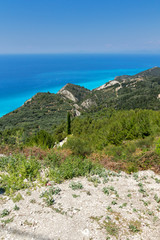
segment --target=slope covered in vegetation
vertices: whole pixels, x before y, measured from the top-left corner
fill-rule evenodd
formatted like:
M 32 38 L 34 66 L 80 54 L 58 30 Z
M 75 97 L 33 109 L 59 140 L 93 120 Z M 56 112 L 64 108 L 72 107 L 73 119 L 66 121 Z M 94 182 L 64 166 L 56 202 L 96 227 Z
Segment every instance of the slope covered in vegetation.
M 122 109 L 126 109 L 126 110 L 139 108 L 144 109 L 160 110 L 160 68 L 156 67 L 133 76 L 126 76 L 116 77 L 115 80 L 111 81 L 96 89 L 91 91 L 82 87 L 72 84 L 68 84 L 61 89 L 57 94 L 45 93 L 38 93 L 18 109 L 6 115 L 0 119 L 0 130 L 8 129 L 17 127 L 20 128 L 24 128 L 29 131 L 35 131 L 38 129 L 45 129 L 50 131 L 53 125 L 59 124 L 66 119 L 67 111 L 71 111 L 72 117 L 82 115 L 89 112 L 98 112 L 103 109 L 107 108 Z

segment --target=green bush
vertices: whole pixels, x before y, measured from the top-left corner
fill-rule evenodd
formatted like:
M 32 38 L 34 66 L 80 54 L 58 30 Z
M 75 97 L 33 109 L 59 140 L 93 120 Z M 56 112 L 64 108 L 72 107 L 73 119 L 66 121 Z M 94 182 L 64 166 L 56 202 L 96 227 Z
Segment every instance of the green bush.
M 72 188 L 72 190 L 76 190 L 83 189 L 83 186 L 81 182 L 71 182 L 69 185 L 70 188 Z
M 39 130 L 41 131 L 37 132 L 35 136 L 31 136 L 28 140 L 28 145 L 30 146 L 34 146 L 34 145 L 44 148 L 52 148 L 54 146 L 55 142 L 55 140 L 52 135 L 44 130 Z
M 70 149 L 74 155 L 81 156 L 85 157 L 85 156 L 90 154 L 91 153 L 91 149 L 87 141 L 82 140 L 81 138 L 75 137 L 69 137 L 66 144 L 63 146 Z
M 61 182 L 65 179 L 71 179 L 75 177 L 82 176 L 84 176 L 88 174 L 92 171 L 98 168 L 103 168 L 98 165 L 94 163 L 87 159 L 83 159 L 79 157 L 75 157 L 71 156 L 67 158 L 61 163 L 60 167 L 54 168 L 50 168 L 49 172 L 49 176 L 51 180 L 53 180 L 57 182 Z
M 23 155 L 16 155 L 14 156 L 7 157 L 2 159 L 4 160 L 0 162 L 0 170 L 4 171 L 7 173 L 2 173 L 1 176 L 1 182 L 2 186 L 8 194 L 11 191 L 15 191 L 20 189 L 22 188 L 26 188 L 32 181 L 36 179 L 36 178 L 39 174 L 40 165 L 36 159 L 32 157 L 28 158 L 28 159 Z M 4 163 L 4 162 L 6 162 L 5 166 Z
M 56 154 L 53 152 L 49 153 L 44 159 L 44 165 L 47 167 L 53 168 L 53 169 L 60 166 L 61 162 L 61 158 L 60 155 Z
M 160 138 L 157 142 L 156 146 L 155 151 L 159 156 L 160 154 Z

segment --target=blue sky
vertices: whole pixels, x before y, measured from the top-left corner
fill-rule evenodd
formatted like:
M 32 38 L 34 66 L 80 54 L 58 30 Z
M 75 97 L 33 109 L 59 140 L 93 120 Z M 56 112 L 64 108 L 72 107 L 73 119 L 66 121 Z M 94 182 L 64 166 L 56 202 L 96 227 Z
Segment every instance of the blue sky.
M 160 0 L 71 0 L 0 0 L 0 54 L 19 53 L 160 53 Z

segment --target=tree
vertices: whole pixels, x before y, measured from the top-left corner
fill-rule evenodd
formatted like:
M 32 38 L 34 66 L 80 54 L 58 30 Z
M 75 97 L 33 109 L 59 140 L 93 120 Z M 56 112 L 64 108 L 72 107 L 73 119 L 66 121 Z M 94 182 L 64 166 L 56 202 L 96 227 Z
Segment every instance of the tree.
M 67 114 L 67 133 L 68 135 L 71 134 L 71 119 L 69 111 Z

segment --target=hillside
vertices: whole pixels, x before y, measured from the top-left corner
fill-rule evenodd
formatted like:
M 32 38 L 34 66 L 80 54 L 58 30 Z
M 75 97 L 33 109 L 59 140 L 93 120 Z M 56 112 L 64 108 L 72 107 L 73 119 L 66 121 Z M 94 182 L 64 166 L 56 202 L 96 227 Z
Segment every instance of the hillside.
M 91 91 L 83 87 L 72 84 L 65 85 L 57 94 L 47 93 L 38 93 L 29 100 L 24 103 L 24 105 L 12 112 L 4 116 L 0 120 L 0 131 L 6 128 L 19 127 L 23 127 L 26 129 L 43 129 L 50 130 L 52 126 L 60 123 L 66 119 L 66 114 L 69 110 L 73 116 L 79 116 L 85 112 L 97 112 L 104 108 L 125 109 L 133 109 L 137 108 L 159 110 L 160 108 L 160 67 L 155 67 L 133 76 L 120 76 L 98 88 Z
M 160 92 L 160 69 L 159 67 L 155 67 L 153 68 L 140 73 L 133 76 L 123 76 L 117 77 L 112 81 L 111 81 L 96 89 L 95 90 L 95 91 L 98 96 L 99 103 L 101 102 L 102 107 L 103 106 L 112 107 L 118 109 L 133 109 L 137 108 L 148 109 L 159 110 L 160 108 L 159 94 Z
M 76 239 L 128 239 L 159 240 L 160 204 L 160 112 L 151 109 L 159 109 L 160 79 L 160 68 L 156 67 L 133 76 L 120 76 L 92 91 L 73 84 L 67 84 L 57 94 L 45 93 L 38 93 L 26 102 L 23 106 L 0 119 L 1 128 L 0 136 L 0 236 L 4 239 Z M 72 114 L 72 119 L 64 122 L 68 111 Z M 149 109 L 133 109 L 137 107 Z M 70 125 L 70 133 L 67 131 Z

